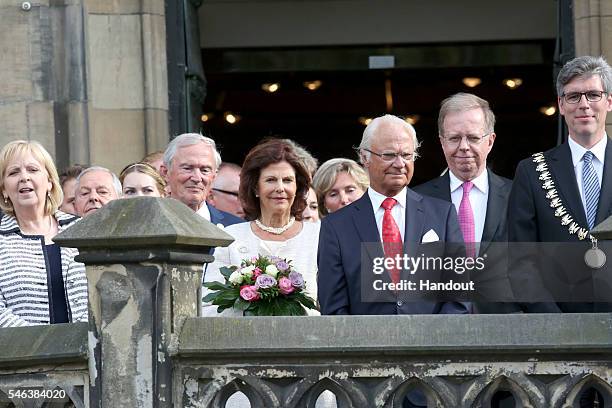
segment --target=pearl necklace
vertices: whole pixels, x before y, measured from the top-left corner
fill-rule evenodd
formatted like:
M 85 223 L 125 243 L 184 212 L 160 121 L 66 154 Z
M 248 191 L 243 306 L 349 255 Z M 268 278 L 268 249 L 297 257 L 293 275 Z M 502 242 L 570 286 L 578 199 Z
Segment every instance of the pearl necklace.
M 281 227 L 270 227 L 265 225 L 258 219 L 255 220 L 255 224 L 262 230 L 276 235 L 280 235 L 286 231 L 293 225 L 295 221 L 295 217 L 291 216 L 290 219 L 287 224 Z

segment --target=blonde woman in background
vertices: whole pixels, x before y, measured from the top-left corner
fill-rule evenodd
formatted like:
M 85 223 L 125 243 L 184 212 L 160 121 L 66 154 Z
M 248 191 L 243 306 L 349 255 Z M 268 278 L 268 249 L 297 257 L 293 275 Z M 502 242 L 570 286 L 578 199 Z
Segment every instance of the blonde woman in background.
M 120 179 L 122 187 L 123 197 L 126 198 L 141 196 L 164 197 L 165 193 L 166 183 L 158 172 L 150 165 L 146 163 L 132 163 L 124 168 L 120 174 Z
M 317 195 L 319 206 L 319 211 L 322 217 L 343 207 L 360 198 L 365 192 L 369 186 L 369 179 L 367 174 L 363 168 L 353 160 L 344 158 L 335 158 L 327 161 L 320 166 L 314 175 L 313 184 L 314 189 Z

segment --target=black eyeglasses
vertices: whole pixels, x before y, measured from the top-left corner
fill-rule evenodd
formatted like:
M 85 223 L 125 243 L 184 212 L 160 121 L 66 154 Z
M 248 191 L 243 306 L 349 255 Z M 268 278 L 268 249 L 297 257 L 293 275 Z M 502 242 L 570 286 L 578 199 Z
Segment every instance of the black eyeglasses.
M 561 96 L 566 102 L 571 104 L 575 104 L 579 103 L 583 94 L 588 102 L 597 102 L 601 100 L 604 94 L 608 93 L 604 91 L 600 91 L 590 90 L 592 91 L 581 92 L 577 92 L 563 93 Z
M 213 191 L 215 191 L 223 193 L 237 197 L 238 197 L 238 192 L 234 192 L 217 188 L 212 188 Z
M 416 156 L 412 153 L 406 153 L 408 152 L 403 153 L 389 152 L 378 153 L 365 148 L 362 149 L 366 151 L 379 157 L 386 162 L 391 162 L 395 161 L 397 157 L 399 157 L 407 162 L 413 161 Z

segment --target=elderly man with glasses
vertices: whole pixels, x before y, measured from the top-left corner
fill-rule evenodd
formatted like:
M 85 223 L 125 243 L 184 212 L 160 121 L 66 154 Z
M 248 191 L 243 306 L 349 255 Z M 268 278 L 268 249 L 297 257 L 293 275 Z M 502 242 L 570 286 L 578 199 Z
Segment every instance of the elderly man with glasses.
M 389 258 L 405 254 L 415 257 L 418 244 L 436 241 L 463 242 L 455 211 L 450 203 L 418 194 L 407 187 L 412 177 L 419 144 L 414 128 L 404 120 L 392 115 L 386 115 L 374 119 L 365 129 L 359 149 L 360 159 L 370 178 L 370 187 L 361 198 L 324 218 L 321 225 L 318 259 L 318 276 L 319 298 L 322 314 L 402 314 L 467 313 L 466 304 L 451 302 L 403 302 L 400 298 L 376 303 L 362 299 L 362 273 L 372 275 L 371 258 L 362 263 L 362 244 L 370 247 L 363 255 L 379 255 Z M 397 282 L 400 278 L 398 268 L 390 268 L 379 277 L 386 283 Z
M 449 169 L 441 176 L 416 187 L 415 191 L 425 195 L 438 198 L 452 203 L 458 214 L 460 226 L 470 256 L 483 255 L 489 248 L 489 242 L 507 242 L 507 205 L 512 184 L 511 180 L 498 176 L 487 168 L 487 158 L 493 147 L 496 136 L 494 131 L 495 117 L 487 101 L 475 95 L 467 93 L 458 93 L 449 97 L 442 102 L 438 120 L 439 139 Z M 499 272 L 503 274 L 503 281 L 497 280 L 495 287 L 487 289 L 487 297 L 491 300 L 508 300 L 513 297 L 504 267 L 500 264 Z M 515 303 L 479 302 L 475 305 L 479 313 L 507 313 L 521 311 Z
M 207 198 L 208 203 L 218 209 L 240 217 L 244 219 L 245 214 L 238 196 L 238 191 L 240 183 L 240 175 L 241 167 L 236 164 L 223 161 L 218 170 L 217 175 L 213 182 L 212 187 Z
M 554 243 L 529 245 L 533 248 L 511 254 L 510 277 L 514 289 L 535 302 L 528 304 L 528 312 L 608 312 L 612 310 L 608 289 L 601 293 L 597 291 L 606 286 L 592 281 L 591 276 L 609 276 L 611 255 L 608 248 L 608 265 L 601 267 L 596 256 L 598 248 L 589 232 L 612 214 L 612 146 L 605 128 L 607 113 L 612 110 L 612 68 L 602 57 L 582 56 L 567 62 L 559 72 L 556 83 L 559 111 L 563 116 L 569 132 L 569 139 L 559 146 L 521 161 L 518 165 L 509 201 L 508 226 L 509 242 Z

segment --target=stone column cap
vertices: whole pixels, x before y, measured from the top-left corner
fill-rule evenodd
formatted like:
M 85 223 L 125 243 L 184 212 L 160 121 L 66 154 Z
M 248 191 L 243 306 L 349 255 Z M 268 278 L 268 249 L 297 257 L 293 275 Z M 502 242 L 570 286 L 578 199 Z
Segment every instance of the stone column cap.
M 62 246 L 78 248 L 82 250 L 109 249 L 118 249 L 122 250 L 154 248 L 192 250 L 199 252 L 206 247 L 228 246 L 234 240 L 232 236 L 200 216 L 180 201 L 169 198 L 145 197 L 130 198 L 114 200 L 92 214 L 82 219 L 55 237 L 54 242 Z

